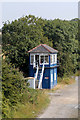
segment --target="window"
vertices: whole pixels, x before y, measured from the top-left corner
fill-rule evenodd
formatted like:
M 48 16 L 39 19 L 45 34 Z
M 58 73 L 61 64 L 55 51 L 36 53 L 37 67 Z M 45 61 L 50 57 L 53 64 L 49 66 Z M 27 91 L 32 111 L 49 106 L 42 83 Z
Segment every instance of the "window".
M 55 55 L 53 55 L 53 63 L 55 63 Z
M 39 55 L 35 55 L 35 60 L 36 64 L 40 65 L 39 64 Z
M 41 55 L 40 58 L 40 63 L 41 65 L 44 61 L 46 65 L 47 64 L 49 63 L 49 59 L 48 55 Z
M 57 64 L 57 53 L 55 56 L 55 61 Z
M 45 57 L 45 63 L 49 63 L 49 60 L 47 54 Z
M 30 63 L 33 64 L 34 60 L 34 55 L 31 55 L 31 57 L 30 61 L 31 59 Z
M 57 54 L 54 54 L 53 57 L 53 63 L 57 63 Z
M 41 56 L 40 59 L 40 63 L 43 63 L 44 61 L 44 56 Z
M 50 55 L 50 59 L 52 65 L 53 62 L 53 55 Z

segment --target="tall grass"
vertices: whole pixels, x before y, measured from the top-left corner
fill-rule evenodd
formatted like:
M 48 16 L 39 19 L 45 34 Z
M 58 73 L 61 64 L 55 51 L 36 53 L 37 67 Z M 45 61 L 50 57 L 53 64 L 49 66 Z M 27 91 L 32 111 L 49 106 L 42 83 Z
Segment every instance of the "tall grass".
M 30 89 L 29 87 L 28 91 L 25 91 L 28 93 L 24 93 L 21 98 L 21 102 L 18 103 L 17 106 L 15 106 L 13 110 L 12 110 L 10 114 L 11 118 L 35 118 L 41 111 L 43 109 L 48 106 L 49 100 L 48 95 L 45 94 L 43 90 L 38 90 Z
M 57 79 L 58 83 L 63 84 L 71 84 L 75 82 L 75 78 L 70 76 L 65 76 L 62 78 L 58 77 Z

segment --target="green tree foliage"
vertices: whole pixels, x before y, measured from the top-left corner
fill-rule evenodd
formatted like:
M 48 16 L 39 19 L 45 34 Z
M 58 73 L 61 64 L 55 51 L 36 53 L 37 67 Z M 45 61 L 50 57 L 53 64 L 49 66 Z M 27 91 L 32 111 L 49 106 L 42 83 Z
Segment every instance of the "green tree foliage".
M 28 75 L 29 55 L 27 52 L 27 51 L 40 44 L 40 43 L 44 43 L 51 46 L 59 51 L 58 56 L 58 60 L 60 61 L 60 65 L 58 75 L 62 77 L 64 74 L 68 74 L 72 72 L 75 72 L 78 68 L 78 30 L 78 23 L 77 19 L 76 19 L 69 21 L 63 21 L 58 19 L 52 20 L 48 20 L 40 18 L 38 18 L 32 15 L 29 15 L 14 21 L 11 23 L 5 23 L 2 29 L 3 33 L 3 51 L 6 56 L 7 60 L 12 63 L 27 75 Z
M 10 111 L 10 107 L 12 106 L 15 106 L 20 100 L 20 95 L 22 91 L 22 88 L 25 88 L 22 86 L 23 82 L 23 76 L 21 72 L 20 73 L 18 69 L 14 69 L 16 68 L 11 64 L 7 64 L 6 62 L 3 62 L 2 67 L 2 74 L 3 72 L 2 77 L 2 94 L 3 106 L 2 104 L 3 110 L 2 111 L 3 117 L 7 117 L 5 116 L 9 117 L 11 109 Z

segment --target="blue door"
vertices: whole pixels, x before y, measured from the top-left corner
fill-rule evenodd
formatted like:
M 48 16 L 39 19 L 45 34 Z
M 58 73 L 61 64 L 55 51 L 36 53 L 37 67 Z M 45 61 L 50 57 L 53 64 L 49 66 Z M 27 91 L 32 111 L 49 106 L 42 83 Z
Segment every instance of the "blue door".
M 47 89 L 51 88 L 49 86 L 49 77 L 45 77 L 42 82 L 42 88 Z

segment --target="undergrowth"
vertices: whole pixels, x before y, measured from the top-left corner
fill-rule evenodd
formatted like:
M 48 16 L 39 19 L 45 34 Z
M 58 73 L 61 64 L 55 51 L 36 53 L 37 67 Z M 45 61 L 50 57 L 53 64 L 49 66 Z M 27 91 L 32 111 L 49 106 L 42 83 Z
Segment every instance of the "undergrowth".
M 43 90 L 35 89 L 36 90 L 29 88 L 28 87 L 27 81 L 23 79 L 23 75 L 19 70 L 15 68 L 16 67 L 11 65 L 13 64 L 8 64 L 5 62 L 3 62 L 3 66 L 2 69 L 3 73 L 2 78 L 2 117 L 5 118 L 35 118 L 41 111 L 41 110 L 47 106 L 49 102 L 49 98 L 47 92 L 50 92 L 56 90 L 55 88 L 51 90 L 47 90 L 45 89 L 46 90 L 41 89 Z M 62 78 L 58 77 L 58 84 L 60 83 L 61 85 L 66 84 L 70 84 L 74 82 L 74 77 L 69 77 L 65 76 Z
M 3 73 L 2 78 L 2 118 L 33 118 L 40 112 L 42 108 L 46 107 L 47 103 L 48 105 L 49 100 L 47 95 L 43 93 L 45 92 L 42 90 L 34 89 L 36 90 L 29 88 L 28 87 L 27 80 L 23 78 L 23 74 L 11 64 L 9 64 L 4 61 L 3 60 L 3 65 L 2 69 Z
M 17 106 L 17 108 L 14 113 L 13 117 L 16 118 L 34 118 L 38 115 L 36 114 L 39 114 L 41 110 L 47 106 L 49 102 L 49 98 L 48 97 L 44 92 L 43 90 L 35 90 L 31 89 L 33 90 L 30 89 L 28 94 L 26 93 L 23 95 L 21 103 L 20 102 Z
M 76 76 L 80 76 L 80 70 L 76 72 L 75 75 Z
M 75 82 L 75 78 L 71 76 L 67 77 L 69 76 L 65 76 L 62 78 L 58 77 L 57 79 L 58 83 L 63 84 L 71 84 Z

